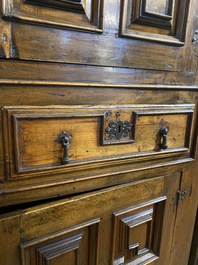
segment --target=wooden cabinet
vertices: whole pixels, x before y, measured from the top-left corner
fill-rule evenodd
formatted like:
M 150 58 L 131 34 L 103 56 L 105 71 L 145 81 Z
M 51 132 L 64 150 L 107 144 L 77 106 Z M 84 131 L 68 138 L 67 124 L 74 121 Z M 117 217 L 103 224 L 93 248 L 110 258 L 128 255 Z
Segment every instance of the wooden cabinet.
M 197 18 L 198 6 L 195 0 L 176 1 L 160 0 L 75 0 L 71 1 L 47 0 L 3 0 L 1 4 L 0 23 L 0 214 L 0 264 L 5 265 L 138 265 L 142 264 L 165 265 L 195 265 L 195 254 L 189 258 L 190 252 L 195 253 L 193 234 L 198 202 L 198 183 L 197 179 L 198 161 L 197 154 L 198 120 L 197 27 Z

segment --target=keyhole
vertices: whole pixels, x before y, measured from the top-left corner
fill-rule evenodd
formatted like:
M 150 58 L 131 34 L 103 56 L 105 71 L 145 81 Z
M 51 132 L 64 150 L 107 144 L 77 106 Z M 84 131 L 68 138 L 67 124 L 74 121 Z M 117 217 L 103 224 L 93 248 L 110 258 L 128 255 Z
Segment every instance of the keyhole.
M 118 132 L 120 135 L 122 127 L 120 124 L 118 127 Z

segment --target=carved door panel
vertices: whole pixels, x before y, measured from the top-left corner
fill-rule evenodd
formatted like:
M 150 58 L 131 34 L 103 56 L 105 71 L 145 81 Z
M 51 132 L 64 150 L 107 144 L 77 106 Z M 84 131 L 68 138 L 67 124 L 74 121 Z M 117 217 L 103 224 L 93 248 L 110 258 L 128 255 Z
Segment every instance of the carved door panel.
M 179 186 L 181 176 L 180 172 L 166 176 L 158 177 L 154 179 L 122 185 L 104 190 L 70 198 L 36 207 L 22 210 L 18 212 L 2 216 L 1 215 L 0 224 L 1 233 L 4 239 L 1 243 L 0 254 L 2 264 L 7 265 L 15 264 L 30 265 L 60 265 L 64 264 L 75 265 L 112 265 L 129 264 L 133 265 L 138 264 L 156 264 L 165 265 L 169 264 L 171 249 L 171 245 L 174 228 L 174 224 L 177 211 L 177 201 L 176 196 Z M 10 252 L 9 257 L 3 254 Z

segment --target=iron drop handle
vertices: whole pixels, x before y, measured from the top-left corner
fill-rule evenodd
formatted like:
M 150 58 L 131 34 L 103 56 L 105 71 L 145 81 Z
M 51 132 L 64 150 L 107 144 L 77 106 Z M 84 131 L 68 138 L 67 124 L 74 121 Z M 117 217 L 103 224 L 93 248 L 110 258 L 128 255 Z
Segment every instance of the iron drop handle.
M 159 131 L 159 134 L 162 139 L 162 141 L 160 145 L 161 148 L 165 150 L 166 149 L 168 148 L 167 141 L 168 127 L 166 127 L 165 125 L 161 127 Z
M 62 157 L 61 161 L 63 165 L 69 163 L 70 159 L 68 155 L 68 151 L 70 146 L 70 141 L 72 137 L 68 132 L 63 131 L 58 137 L 57 140 L 58 143 L 62 144 L 63 148 L 64 148 L 63 153 L 63 159 Z

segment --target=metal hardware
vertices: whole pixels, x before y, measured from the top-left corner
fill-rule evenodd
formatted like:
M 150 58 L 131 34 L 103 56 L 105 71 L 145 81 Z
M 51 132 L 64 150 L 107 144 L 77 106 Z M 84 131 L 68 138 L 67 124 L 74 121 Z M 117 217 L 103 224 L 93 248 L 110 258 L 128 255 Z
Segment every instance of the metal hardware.
M 66 164 L 69 163 L 70 159 L 68 155 L 68 150 L 70 146 L 70 141 L 72 137 L 70 134 L 64 131 L 58 136 L 57 141 L 58 143 L 62 144 L 62 145 L 64 149 L 63 158 L 61 160 L 62 164 Z
M 106 133 L 109 134 L 109 138 L 111 139 L 115 139 L 120 140 L 123 136 L 124 138 L 128 136 L 132 129 L 132 126 L 128 120 L 127 120 L 123 122 L 122 120 L 117 120 L 119 121 L 110 121 L 108 126 L 105 130 Z
M 159 133 L 159 134 L 162 139 L 162 143 L 160 143 L 160 147 L 163 149 L 167 149 L 168 148 L 167 141 L 168 127 L 167 127 L 164 125 L 160 128 Z
M 185 195 L 186 196 L 188 192 L 186 191 L 179 191 L 181 190 L 177 191 L 177 205 L 179 205 L 181 201 L 181 200 L 185 199 Z
M 194 35 L 192 41 L 194 43 L 196 43 L 197 42 L 198 30 L 197 28 L 194 33 Z

